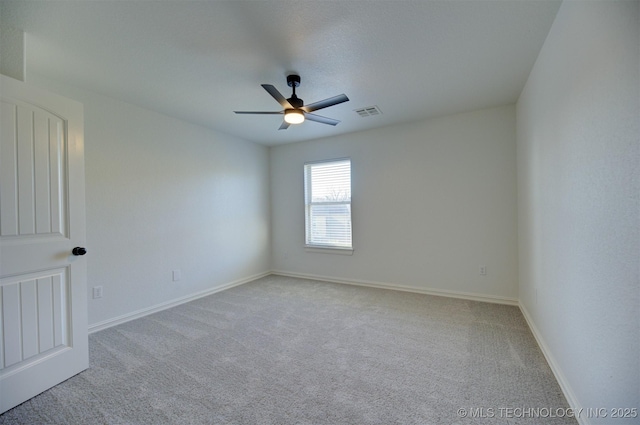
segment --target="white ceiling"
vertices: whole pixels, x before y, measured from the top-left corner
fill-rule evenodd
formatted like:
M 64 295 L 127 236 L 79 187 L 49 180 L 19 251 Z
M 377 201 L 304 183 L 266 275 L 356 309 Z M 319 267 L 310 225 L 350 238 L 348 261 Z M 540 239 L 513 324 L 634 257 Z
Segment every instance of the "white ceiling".
M 533 0 L 405 1 L 361 0 L 163 1 L 17 1 L 1 0 L 1 23 L 27 32 L 27 80 L 31 72 L 119 99 L 268 146 L 330 136 L 424 118 L 513 103 L 518 98 L 559 7 L 560 0 Z M 274 84 L 287 98 L 291 93 L 284 77 L 290 73 L 298 73 L 303 81 L 296 93 L 308 104 L 345 92 L 351 101 L 316 112 L 343 121 L 335 127 L 309 121 L 280 132 L 281 115 L 235 115 L 234 110 L 280 111 L 278 104 L 259 84 Z M 384 114 L 363 119 L 353 110 L 376 104 Z

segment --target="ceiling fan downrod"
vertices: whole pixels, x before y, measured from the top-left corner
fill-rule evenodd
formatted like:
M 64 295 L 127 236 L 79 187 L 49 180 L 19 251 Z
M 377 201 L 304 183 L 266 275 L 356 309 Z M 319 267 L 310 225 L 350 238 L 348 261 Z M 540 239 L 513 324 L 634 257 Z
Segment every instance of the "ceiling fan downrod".
M 298 109 L 304 105 L 303 100 L 298 98 L 296 94 L 296 87 L 300 86 L 301 79 L 299 75 L 287 75 L 287 85 L 292 88 L 292 94 L 291 98 L 287 99 L 293 108 Z

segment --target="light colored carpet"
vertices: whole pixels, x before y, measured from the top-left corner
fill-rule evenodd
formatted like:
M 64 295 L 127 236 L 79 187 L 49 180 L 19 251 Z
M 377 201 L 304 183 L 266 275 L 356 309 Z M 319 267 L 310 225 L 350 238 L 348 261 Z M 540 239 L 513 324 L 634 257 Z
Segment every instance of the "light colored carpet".
M 268 277 L 90 335 L 91 368 L 0 416 L 1 424 L 465 424 L 576 424 L 575 419 L 500 417 L 500 408 L 568 408 L 567 402 L 517 307 L 273 276 Z M 460 418 L 457 412 L 459 408 L 476 409 L 477 418 Z

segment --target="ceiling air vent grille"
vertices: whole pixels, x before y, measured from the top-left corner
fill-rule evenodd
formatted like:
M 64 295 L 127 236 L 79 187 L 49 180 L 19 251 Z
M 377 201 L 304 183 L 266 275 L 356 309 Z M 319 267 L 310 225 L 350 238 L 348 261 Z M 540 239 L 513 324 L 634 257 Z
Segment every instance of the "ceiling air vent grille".
M 371 107 L 367 107 L 356 109 L 355 108 L 355 112 L 359 114 L 362 117 L 381 115 L 382 113 L 378 107 L 376 106 L 369 106 Z

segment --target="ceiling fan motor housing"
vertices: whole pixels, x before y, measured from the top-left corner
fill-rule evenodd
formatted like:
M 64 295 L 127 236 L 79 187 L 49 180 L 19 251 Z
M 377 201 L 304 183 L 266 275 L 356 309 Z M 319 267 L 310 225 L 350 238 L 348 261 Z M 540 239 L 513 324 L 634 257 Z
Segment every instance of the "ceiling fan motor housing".
M 297 109 L 301 108 L 304 104 L 303 105 L 303 100 L 299 98 L 294 94 L 293 93 L 292 97 L 287 99 L 287 100 L 291 105 L 293 108 Z

